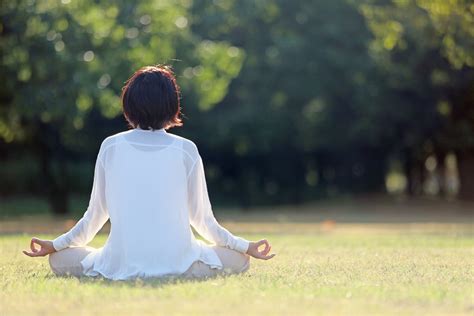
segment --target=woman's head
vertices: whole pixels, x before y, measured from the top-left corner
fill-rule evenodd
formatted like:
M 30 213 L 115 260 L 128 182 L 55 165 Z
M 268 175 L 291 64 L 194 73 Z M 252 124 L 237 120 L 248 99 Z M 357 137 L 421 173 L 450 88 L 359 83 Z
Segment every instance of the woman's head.
M 169 66 L 161 65 L 143 67 L 136 71 L 127 81 L 123 88 L 121 97 L 124 115 L 129 125 L 134 128 L 139 127 L 143 129 L 154 129 L 168 128 L 182 125 L 180 114 L 181 109 L 180 104 L 180 91 L 173 73 Z

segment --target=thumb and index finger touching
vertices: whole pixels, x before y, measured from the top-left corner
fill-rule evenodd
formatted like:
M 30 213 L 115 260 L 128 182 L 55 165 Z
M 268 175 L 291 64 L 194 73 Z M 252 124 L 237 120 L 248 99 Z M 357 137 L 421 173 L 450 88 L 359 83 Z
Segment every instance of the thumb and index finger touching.
M 24 254 L 29 256 L 32 257 L 42 256 L 43 254 L 43 248 L 42 250 L 44 244 L 43 241 L 35 237 L 33 237 L 30 242 L 30 246 L 31 252 L 29 252 L 25 250 L 22 251 Z M 35 244 L 38 244 L 40 247 L 40 249 L 35 248 Z
M 271 249 L 271 245 L 269 243 L 266 239 L 262 239 L 256 243 L 258 256 L 260 259 L 264 259 L 267 260 L 273 258 L 276 254 L 274 253 L 270 255 L 267 255 Z M 262 251 L 258 250 L 259 247 L 263 245 L 265 245 L 265 247 Z

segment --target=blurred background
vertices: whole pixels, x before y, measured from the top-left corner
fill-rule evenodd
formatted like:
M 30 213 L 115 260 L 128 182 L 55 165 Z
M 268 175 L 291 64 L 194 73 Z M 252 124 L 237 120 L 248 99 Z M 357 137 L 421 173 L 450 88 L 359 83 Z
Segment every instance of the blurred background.
M 101 141 L 107 136 L 127 129 L 119 98 L 123 83 L 141 66 L 163 63 L 172 65 L 182 90 L 184 126 L 169 131 L 193 140 L 198 146 L 205 163 L 209 191 L 213 205 L 246 209 L 259 206 L 298 205 L 310 202 L 364 197 L 369 200 L 390 197 L 409 199 L 429 198 L 438 201 L 461 201 L 474 199 L 474 4 L 467 0 L 333 0 L 329 1 L 215 0 L 147 0 L 143 1 L 65 0 L 7 0 L 0 3 L 0 49 L 0 210 L 2 216 L 21 214 L 82 214 L 86 209 L 92 186 L 93 168 Z

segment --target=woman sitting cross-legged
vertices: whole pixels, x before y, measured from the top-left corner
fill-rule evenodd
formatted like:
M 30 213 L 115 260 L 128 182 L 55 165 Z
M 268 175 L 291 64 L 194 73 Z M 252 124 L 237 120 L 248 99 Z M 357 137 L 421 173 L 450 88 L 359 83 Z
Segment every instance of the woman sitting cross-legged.
M 168 276 L 205 277 L 231 273 L 240 273 L 249 269 L 249 258 L 270 259 L 275 254 L 269 254 L 271 246 L 265 239 L 254 242 L 235 236 L 217 222 L 213 214 L 208 195 L 202 159 L 195 144 L 189 140 L 165 131 L 171 127 L 183 125 L 180 118 L 180 91 L 170 67 L 164 66 L 150 66 L 139 69 L 126 83 L 122 91 L 122 104 L 125 117 L 131 129 L 108 137 L 102 142 L 96 159 L 92 192 L 88 207 L 82 218 L 67 232 L 51 241 L 33 238 L 30 245 L 31 251 L 23 251 L 27 255 L 33 257 L 49 255 L 49 264 L 56 275 L 99 276 L 114 280 Z M 111 228 L 105 245 L 100 248 L 86 246 L 110 218 Z M 210 245 L 195 238 L 191 226 L 203 237 L 215 245 Z

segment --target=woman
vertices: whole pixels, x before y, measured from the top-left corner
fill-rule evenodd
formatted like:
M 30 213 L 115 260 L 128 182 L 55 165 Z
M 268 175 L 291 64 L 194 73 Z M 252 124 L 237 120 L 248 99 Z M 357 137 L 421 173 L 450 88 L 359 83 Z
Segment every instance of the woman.
M 224 273 L 240 273 L 249 269 L 249 257 L 268 260 L 276 254 L 269 255 L 271 246 L 265 239 L 254 242 L 233 235 L 216 221 L 209 200 L 202 161 L 197 148 L 191 141 L 167 132 L 169 128 L 182 125 L 180 117 L 180 92 L 173 73 L 168 66 L 150 66 L 139 69 L 126 83 L 122 90 L 122 103 L 124 115 L 131 129 L 106 138 L 102 143 L 96 160 L 93 185 L 89 206 L 84 215 L 71 230 L 51 241 L 32 238 L 30 245 L 31 251 L 23 251 L 27 256 L 35 257 L 48 255 L 51 268 L 56 275 L 99 276 L 114 280 L 167 276 L 206 277 Z M 109 218 L 111 223 L 111 230 L 104 246 L 96 249 L 87 245 Z M 195 238 L 190 226 L 206 239 L 216 244 L 211 246 Z

